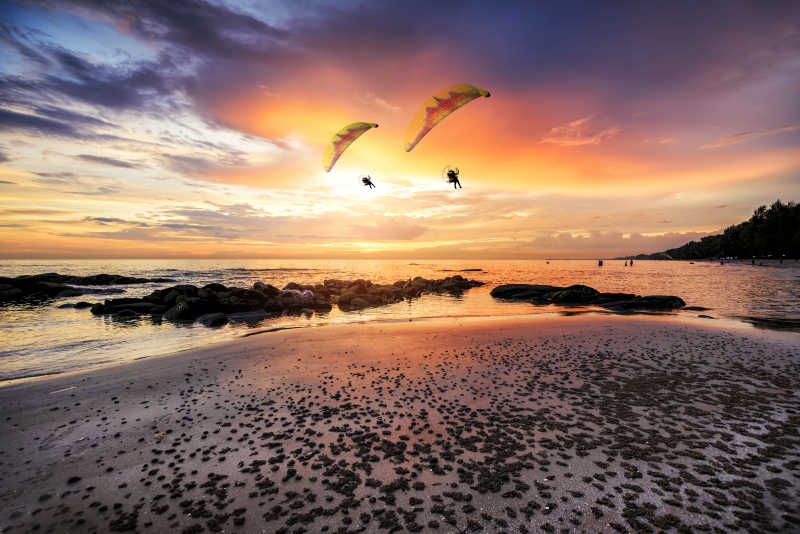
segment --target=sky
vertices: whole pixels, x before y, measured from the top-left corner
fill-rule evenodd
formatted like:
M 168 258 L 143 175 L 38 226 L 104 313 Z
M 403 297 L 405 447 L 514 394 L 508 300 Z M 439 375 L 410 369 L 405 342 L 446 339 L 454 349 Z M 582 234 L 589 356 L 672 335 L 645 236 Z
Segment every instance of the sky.
M 174 1 L 145 0 L 4 2 L 0 3 L 0 257 L 11 258 L 547 258 L 601 258 L 665 250 L 745 220 L 759 204 L 800 199 L 800 2 L 746 2 L 734 0 L 697 2 L 468 2 L 257 0 Z M 491 97 L 474 100 L 445 119 L 408 154 L 402 149 L 406 127 L 422 104 L 432 95 L 459 82 L 490 90 Z M 347 149 L 330 173 L 323 171 L 322 156 L 335 131 L 356 120 L 379 123 Z M 440 175 L 446 165 L 459 166 L 463 188 L 455 192 Z M 358 177 L 370 174 L 377 188 L 365 188 Z

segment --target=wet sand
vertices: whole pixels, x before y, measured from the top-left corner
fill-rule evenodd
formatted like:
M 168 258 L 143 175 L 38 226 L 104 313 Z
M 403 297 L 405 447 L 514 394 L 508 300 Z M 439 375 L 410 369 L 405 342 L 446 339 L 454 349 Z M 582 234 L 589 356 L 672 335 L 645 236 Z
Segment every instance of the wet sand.
M 2 387 L 0 391 L 0 531 L 5 532 L 525 532 L 762 532 L 800 532 L 800 336 L 796 334 L 725 328 L 716 323 L 641 316 L 541 317 L 443 320 L 335 326 L 269 332 L 198 350 Z

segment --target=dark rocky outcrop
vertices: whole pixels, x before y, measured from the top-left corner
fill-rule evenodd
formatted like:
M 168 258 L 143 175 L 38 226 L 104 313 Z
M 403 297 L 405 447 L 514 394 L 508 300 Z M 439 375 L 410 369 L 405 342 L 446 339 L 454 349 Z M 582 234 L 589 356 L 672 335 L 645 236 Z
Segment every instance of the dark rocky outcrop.
M 592 305 L 619 311 L 632 311 L 643 310 L 664 311 L 678 309 L 685 307 L 685 303 L 680 297 L 659 295 L 643 296 L 625 293 L 602 293 L 590 287 L 583 285 L 574 285 L 566 287 L 532 284 L 509 284 L 496 287 L 491 291 L 491 295 L 496 298 L 516 301 L 523 300 L 529 301 L 535 304 Z
M 219 313 L 212 313 L 203 315 L 198 318 L 197 322 L 207 327 L 217 327 L 222 326 L 228 323 L 228 319 L 226 315 L 218 312 Z
M 548 294 L 565 288 L 550 285 L 528 284 L 507 284 L 493 288 L 490 295 L 496 298 L 515 300 L 528 300 L 534 298 L 543 298 Z
M 93 286 L 124 285 L 148 283 L 165 283 L 173 281 L 169 278 L 141 278 L 109 274 L 102 274 L 86 276 L 64 275 L 57 273 L 44 273 L 35 275 L 25 275 L 17 277 L 13 280 L 25 280 L 38 282 L 40 281 L 64 284 L 69 284 L 81 286 Z
M 89 294 L 114 294 L 123 293 L 124 289 L 112 288 L 93 289 L 73 286 L 104 286 L 170 282 L 169 278 L 139 278 L 107 274 L 102 274 L 87 276 L 64 275 L 57 273 L 44 273 L 33 275 L 24 275 L 16 277 L 0 277 L 0 304 L 23 301 L 28 302 L 39 302 L 57 298 L 71 297 Z
M 116 288 L 80 288 L 56 282 L 23 279 L 17 278 L 0 277 L 0 305 L 15 302 L 40 303 L 54 299 L 93 294 L 99 294 L 106 295 L 123 293 L 124 289 Z
M 603 307 L 616 310 L 643 310 L 666 311 L 683 308 L 686 304 L 682 299 L 676 296 L 656 295 L 638 297 L 628 300 L 607 302 L 600 304 Z
M 334 304 L 347 311 L 383 305 L 418 297 L 425 293 L 447 293 L 456 294 L 483 284 L 457 275 L 438 280 L 428 280 L 420 277 L 391 284 L 375 284 L 367 280 L 344 281 L 340 280 L 327 280 L 317 285 L 289 283 L 282 289 L 257 281 L 251 289 L 229 287 L 215 283 L 198 288 L 192 285 L 179 285 L 154 291 L 150 294 L 141 298 L 123 298 L 109 299 L 91 306 L 91 312 L 96 315 L 110 315 L 117 318 L 135 317 L 141 315 L 158 315 L 168 320 L 178 322 L 196 322 L 208 326 L 220 326 L 228 322 L 229 316 L 256 313 L 305 313 L 329 311 Z

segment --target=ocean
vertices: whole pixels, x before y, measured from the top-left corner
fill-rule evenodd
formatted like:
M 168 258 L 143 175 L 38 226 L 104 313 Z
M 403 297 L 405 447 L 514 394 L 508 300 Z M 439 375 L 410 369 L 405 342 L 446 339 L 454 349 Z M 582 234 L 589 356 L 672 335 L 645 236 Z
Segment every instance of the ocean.
M 281 288 L 288 283 L 320 283 L 326 279 L 367 279 L 377 283 L 389 283 L 418 276 L 435 279 L 457 274 L 487 283 L 458 296 L 432 295 L 377 308 L 346 312 L 334 307 L 330 312 L 265 318 L 240 318 L 219 329 L 157 321 L 149 317 L 120 321 L 107 316 L 94 317 L 88 310 L 62 309 L 61 304 L 83 300 L 100 301 L 105 297 L 88 295 L 52 301 L 44 305 L 16 304 L 0 307 L 0 383 L 82 369 L 93 366 L 161 355 L 206 345 L 273 328 L 321 326 L 325 324 L 388 320 L 415 320 L 437 317 L 464 317 L 572 313 L 586 308 L 565 308 L 494 300 L 489 293 L 495 285 L 510 283 L 534 283 L 558 285 L 584 284 L 605 292 L 678 295 L 687 305 L 711 308 L 706 312 L 680 311 L 676 315 L 695 318 L 700 312 L 719 319 L 763 326 L 769 324 L 786 327 L 800 324 L 800 264 L 793 261 L 780 266 L 753 266 L 748 262 L 721 265 L 717 262 L 637 261 L 633 267 L 626 267 L 622 260 L 607 260 L 602 268 L 593 260 L 453 260 L 4 260 L 0 265 L 0 277 L 49 272 L 79 275 L 106 273 L 150 278 L 169 277 L 173 282 L 123 286 L 125 293 L 114 296 L 141 296 L 170 285 L 220 283 L 229 286 L 250 287 L 258 280 Z

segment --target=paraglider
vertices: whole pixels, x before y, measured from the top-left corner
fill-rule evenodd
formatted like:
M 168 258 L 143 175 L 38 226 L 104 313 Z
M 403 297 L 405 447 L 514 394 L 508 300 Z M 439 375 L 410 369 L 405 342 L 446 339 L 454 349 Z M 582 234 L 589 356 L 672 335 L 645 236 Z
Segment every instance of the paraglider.
M 406 132 L 405 145 L 406 152 L 410 152 L 431 129 L 454 111 L 475 99 L 482 96 L 489 97 L 491 92 L 466 84 L 458 84 L 450 87 L 431 97 L 422 107 L 413 118 Z
M 357 139 L 369 129 L 378 127 L 378 123 L 356 122 L 344 127 L 335 134 L 327 148 L 323 156 L 323 166 L 326 172 L 330 171 L 344 151 Z
M 365 175 L 361 177 L 361 180 L 364 186 L 368 186 L 371 189 L 375 188 L 375 186 L 373 183 L 370 175 Z
M 442 175 L 447 182 L 453 184 L 454 189 L 462 188 L 459 178 L 460 171 L 457 167 L 453 167 L 448 165 L 442 171 Z

